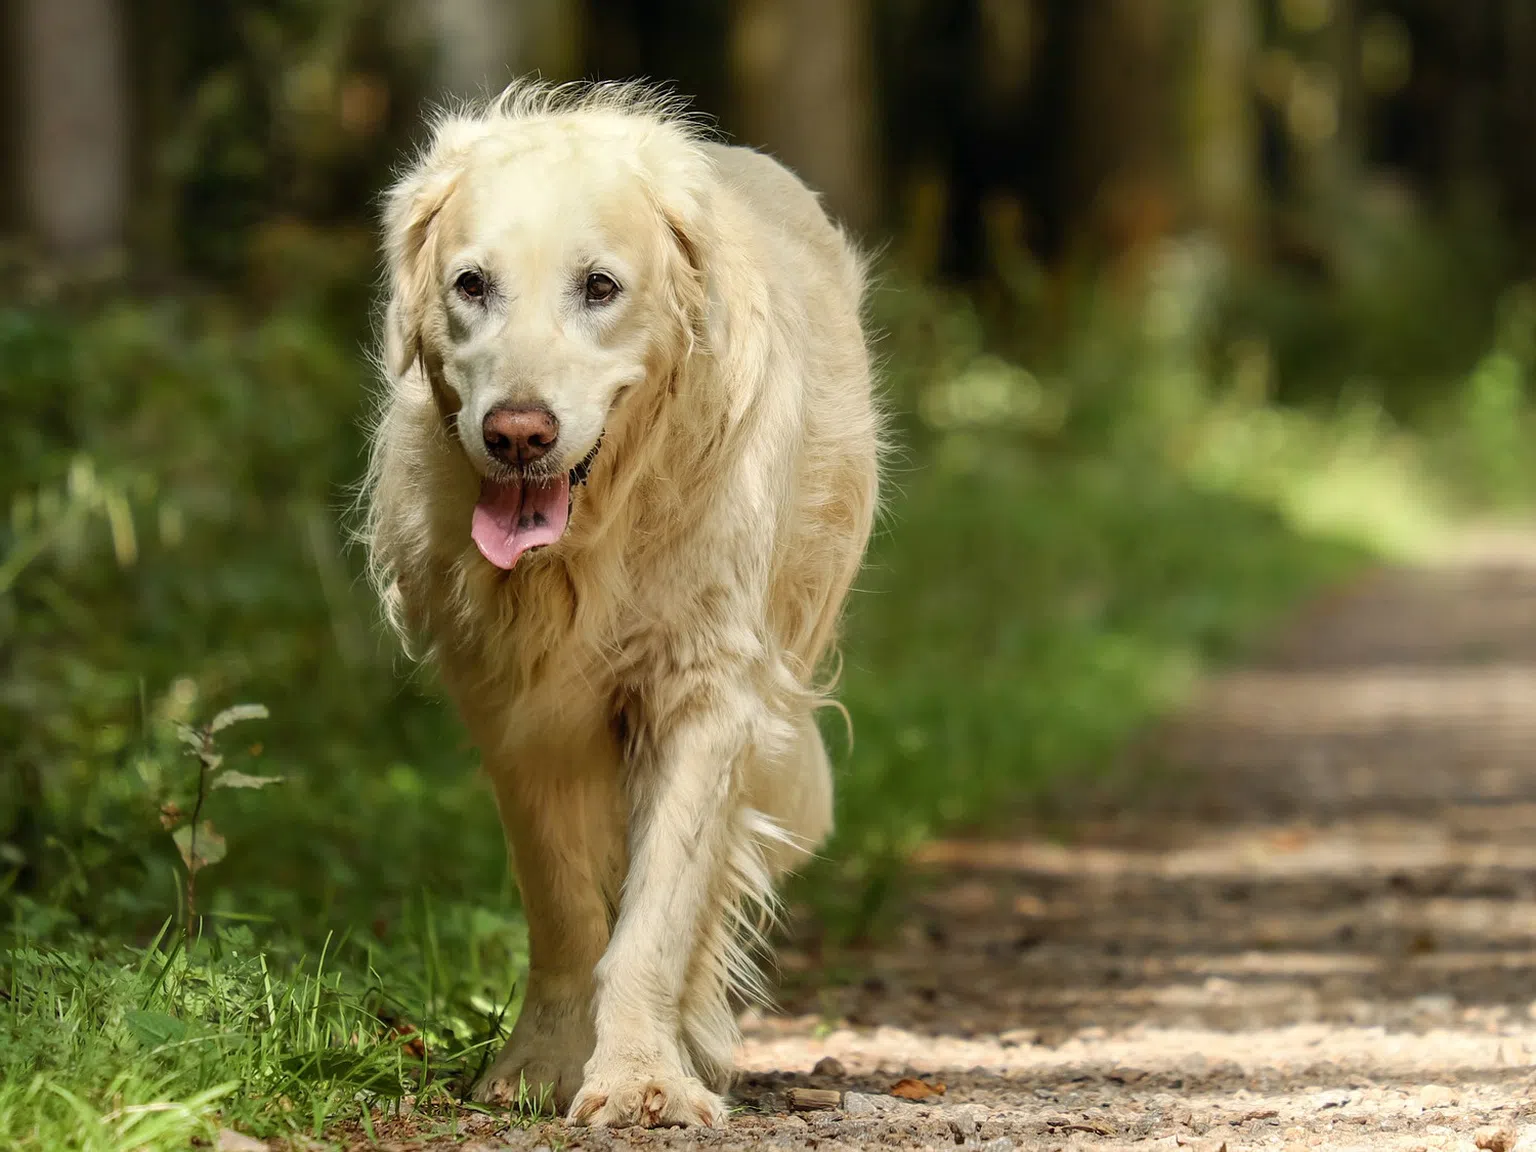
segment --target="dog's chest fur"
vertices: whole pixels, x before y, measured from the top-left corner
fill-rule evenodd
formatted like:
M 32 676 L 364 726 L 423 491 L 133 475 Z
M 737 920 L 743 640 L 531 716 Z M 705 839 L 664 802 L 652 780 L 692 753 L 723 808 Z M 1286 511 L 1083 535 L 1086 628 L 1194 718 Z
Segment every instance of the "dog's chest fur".
M 621 762 L 639 727 L 636 711 L 647 695 L 646 683 L 675 665 L 679 657 L 676 633 L 639 588 L 620 596 L 602 595 L 588 585 L 612 577 L 557 556 L 539 557 L 507 574 L 466 555 L 459 563 L 438 571 L 434 583 L 449 583 L 466 610 L 437 622 L 435 646 L 441 670 L 482 747 L 527 764 L 578 753 L 591 757 L 597 745 Z

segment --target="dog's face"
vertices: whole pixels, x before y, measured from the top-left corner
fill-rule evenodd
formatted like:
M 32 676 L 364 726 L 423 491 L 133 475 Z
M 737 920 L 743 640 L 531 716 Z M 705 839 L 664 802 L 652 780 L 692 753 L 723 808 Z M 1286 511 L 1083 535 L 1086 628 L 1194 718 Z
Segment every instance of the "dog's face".
M 483 485 L 471 532 L 484 557 L 510 569 L 524 551 L 557 542 L 565 530 L 572 504 L 571 490 L 596 463 L 602 436 L 627 394 L 655 372 L 660 348 L 677 339 L 679 277 L 692 277 L 674 222 L 657 202 L 643 166 L 617 142 L 551 125 L 510 141 L 492 137 L 467 148 L 428 219 L 413 288 L 419 299 L 404 307 L 438 402 Z

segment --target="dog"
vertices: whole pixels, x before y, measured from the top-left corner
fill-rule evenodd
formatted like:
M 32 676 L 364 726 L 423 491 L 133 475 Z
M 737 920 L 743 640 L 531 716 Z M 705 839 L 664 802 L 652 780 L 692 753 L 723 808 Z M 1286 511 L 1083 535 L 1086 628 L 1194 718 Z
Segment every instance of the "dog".
M 506 1046 L 474 1091 L 483 1102 L 547 1092 L 573 1123 L 722 1126 L 735 1046 L 737 998 L 762 993 L 755 966 L 777 879 L 803 862 L 832 828 L 832 774 L 814 714 L 832 701 L 822 675 L 876 515 L 882 427 L 863 312 L 868 266 L 799 178 L 765 154 L 717 142 L 672 100 L 640 85 L 516 86 L 487 103 L 440 116 L 421 155 L 387 193 L 383 216 L 387 286 L 379 356 L 385 383 L 365 490 L 370 567 L 390 620 L 432 662 L 478 748 L 507 836 L 530 932 L 530 965 L 522 1008 Z

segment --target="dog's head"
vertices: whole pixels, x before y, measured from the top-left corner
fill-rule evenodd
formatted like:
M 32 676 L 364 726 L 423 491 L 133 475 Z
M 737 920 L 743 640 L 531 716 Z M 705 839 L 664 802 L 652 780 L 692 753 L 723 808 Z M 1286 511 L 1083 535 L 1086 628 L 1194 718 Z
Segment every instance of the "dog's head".
M 509 570 L 526 550 L 558 542 L 572 513 L 573 491 L 602 463 L 600 445 L 633 396 L 669 376 L 690 353 L 702 324 L 708 188 L 712 175 L 706 154 L 692 133 L 631 91 L 596 88 L 574 94 L 527 90 L 509 93 L 482 112 L 441 120 L 420 162 L 390 190 L 384 236 L 391 286 L 384 338 L 389 370 L 402 376 L 420 362 L 441 413 L 482 482 L 470 529 L 487 560 Z

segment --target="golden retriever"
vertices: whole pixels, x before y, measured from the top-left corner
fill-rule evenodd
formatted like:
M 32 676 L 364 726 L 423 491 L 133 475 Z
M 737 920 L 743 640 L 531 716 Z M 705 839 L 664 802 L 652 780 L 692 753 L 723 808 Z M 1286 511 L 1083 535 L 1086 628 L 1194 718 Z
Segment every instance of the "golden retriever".
M 797 177 L 764 154 L 711 142 L 669 101 L 640 86 L 513 87 L 486 106 L 443 116 L 422 155 L 388 194 L 384 225 L 389 284 L 381 353 L 386 383 L 366 492 L 371 566 L 392 621 L 430 654 L 482 755 L 508 838 L 530 931 L 531 962 L 522 1009 L 507 1045 L 475 1090 L 483 1101 L 544 1089 L 576 1123 L 720 1126 L 737 1035 L 731 995 L 759 989 L 750 961 L 776 877 L 800 862 L 832 826 L 830 766 L 812 714 L 829 700 L 816 680 L 876 514 L 879 422 L 861 310 L 867 271 L 855 249 Z

